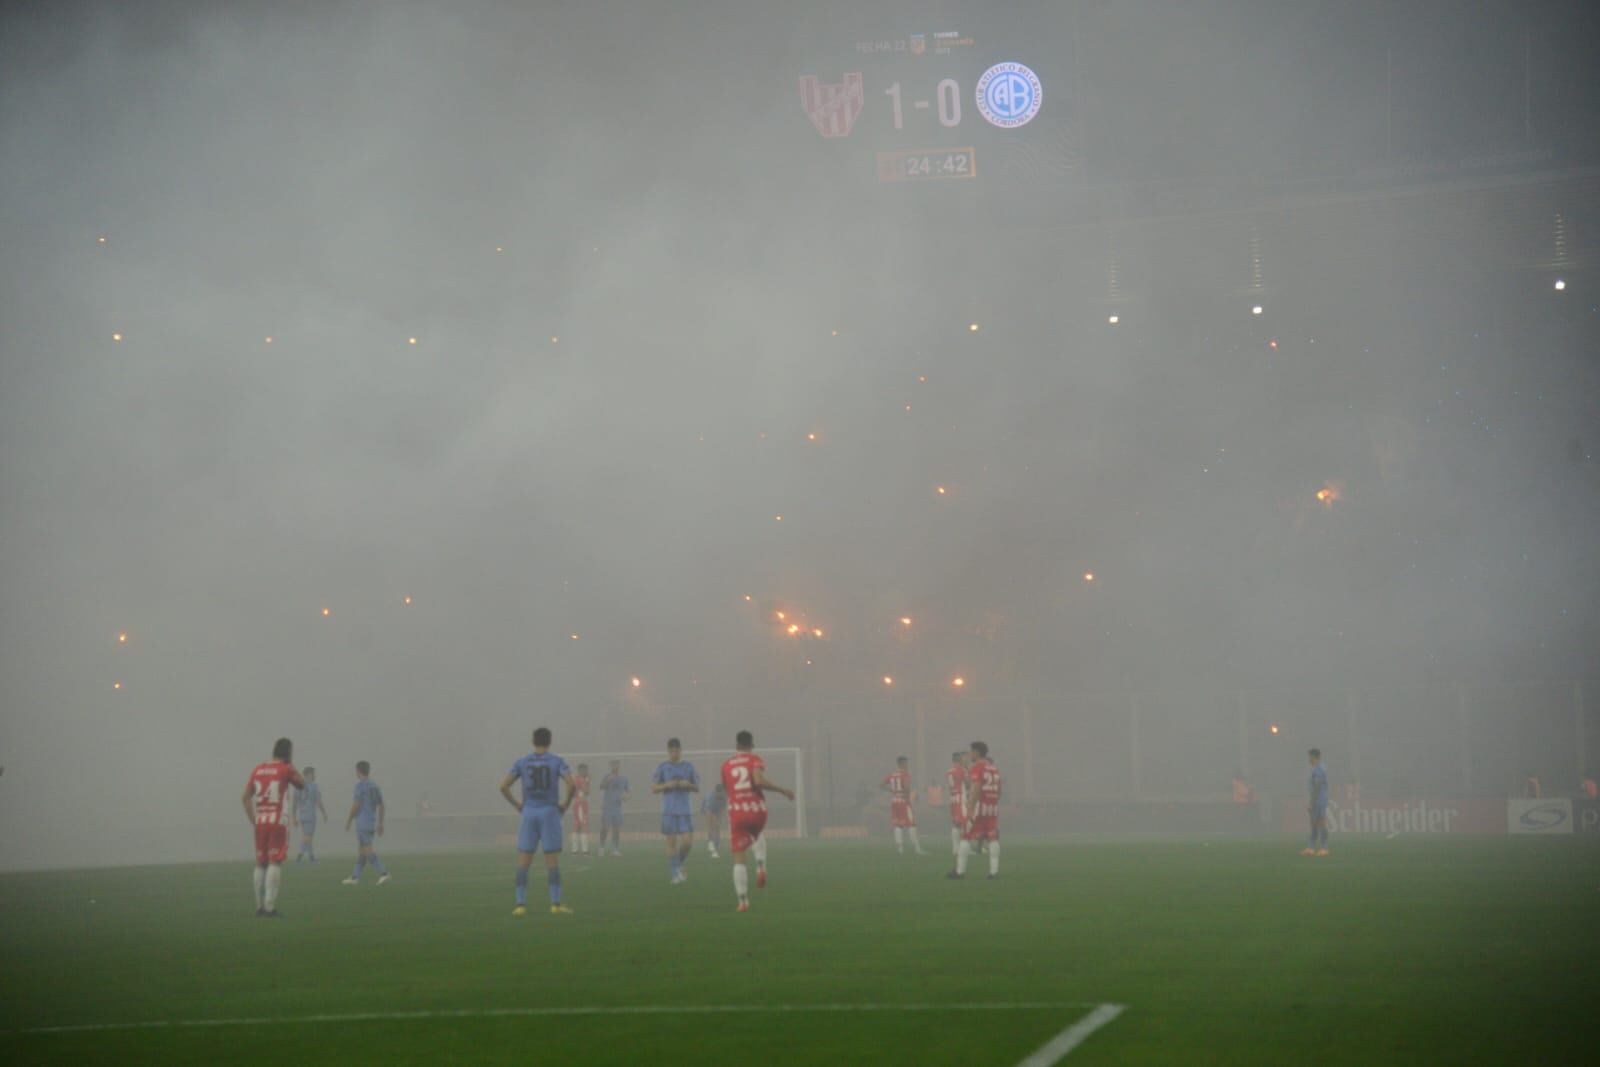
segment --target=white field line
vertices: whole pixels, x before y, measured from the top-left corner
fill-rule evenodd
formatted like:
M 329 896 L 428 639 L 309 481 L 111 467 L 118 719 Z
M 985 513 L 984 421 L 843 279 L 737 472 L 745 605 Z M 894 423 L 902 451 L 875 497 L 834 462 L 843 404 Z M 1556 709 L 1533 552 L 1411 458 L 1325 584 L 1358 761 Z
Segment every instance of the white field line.
M 695 1014 L 718 1015 L 776 1013 L 844 1013 L 961 1012 L 1043 1010 L 1088 1006 L 1083 1002 L 1031 1002 L 863 1003 L 678 1005 L 659 1005 L 481 1009 L 324 1014 L 271 1017 L 244 1017 L 85 1024 L 32 1028 L 10 1031 L 8 1036 L 193 1028 L 324 1023 L 538 1017 L 607 1016 L 641 1016 Z M 1122 1010 L 1121 1006 L 1100 1005 L 1084 1021 L 1111 1006 L 1114 1015 Z
M 1016 1067 L 1052 1067 L 1099 1029 L 1112 1021 L 1126 1009 L 1125 1005 L 1107 1003 L 1099 1005 L 1087 1015 L 1054 1037 L 1050 1041 L 1021 1062 Z

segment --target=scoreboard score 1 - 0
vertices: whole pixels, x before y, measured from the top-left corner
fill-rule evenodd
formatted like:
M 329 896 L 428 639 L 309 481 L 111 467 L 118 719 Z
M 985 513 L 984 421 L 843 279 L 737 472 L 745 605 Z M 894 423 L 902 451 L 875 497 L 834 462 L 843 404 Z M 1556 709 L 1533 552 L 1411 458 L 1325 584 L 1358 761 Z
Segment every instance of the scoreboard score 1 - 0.
M 894 183 L 976 179 L 983 156 L 985 174 L 1028 169 L 1069 177 L 1073 161 L 1065 99 L 1056 99 L 1030 61 L 980 51 L 972 35 L 944 32 L 856 43 L 852 58 L 798 78 L 800 108 L 821 140 L 864 145 L 869 151 L 845 153 L 852 169 L 874 170 L 879 182 Z

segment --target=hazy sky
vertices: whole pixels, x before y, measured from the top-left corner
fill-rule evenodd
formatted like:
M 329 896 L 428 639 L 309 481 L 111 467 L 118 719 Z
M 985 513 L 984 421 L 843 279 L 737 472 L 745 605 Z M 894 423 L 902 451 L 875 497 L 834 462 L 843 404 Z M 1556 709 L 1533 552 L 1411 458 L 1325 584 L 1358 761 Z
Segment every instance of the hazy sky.
M 1233 770 L 1235 693 L 1271 689 L 1314 741 L 1343 730 L 1348 688 L 1363 685 L 1374 738 L 1408 714 L 1395 686 L 1540 681 L 1533 753 L 1563 752 L 1572 680 L 1596 675 L 1596 319 L 1584 265 L 1597 231 L 1593 68 L 1584 4 L 1480 5 L 1441 28 L 1444 5 L 1229 4 L 824 6 L 793 20 L 739 5 L 311 5 L 35 5 L 0 20 L 0 789 L 0 864 L 182 855 L 169 829 L 232 820 L 245 774 L 286 733 L 341 798 L 354 760 L 369 758 L 394 805 L 494 811 L 493 780 L 545 722 L 565 748 L 654 747 L 670 732 L 698 745 L 752 723 L 769 743 L 807 746 L 826 727 L 843 793 L 909 748 L 913 702 L 924 701 L 931 764 L 978 729 L 1019 745 L 1018 703 L 1030 700 L 1052 795 L 1116 792 L 1123 779 L 1093 777 L 1126 734 L 1124 693 L 1166 692 L 1146 714 L 1218 743 L 1199 761 L 1156 746 L 1151 777 L 1194 792 Z M 967 110 L 944 130 L 913 102 L 934 79 L 860 47 L 947 28 L 974 38 L 948 69 Z M 1029 62 L 1047 82 L 1037 124 L 1001 132 L 975 115 L 975 73 L 1009 58 Z M 861 130 L 824 141 L 798 104 L 801 75 L 834 83 L 854 69 L 867 75 Z M 879 185 L 874 151 L 975 145 L 975 180 Z M 1457 705 L 1432 698 L 1399 733 L 1419 753 Z M 885 83 L 903 78 L 912 132 L 892 130 Z M 1427 177 L 1441 175 L 1428 198 L 1374 195 Z

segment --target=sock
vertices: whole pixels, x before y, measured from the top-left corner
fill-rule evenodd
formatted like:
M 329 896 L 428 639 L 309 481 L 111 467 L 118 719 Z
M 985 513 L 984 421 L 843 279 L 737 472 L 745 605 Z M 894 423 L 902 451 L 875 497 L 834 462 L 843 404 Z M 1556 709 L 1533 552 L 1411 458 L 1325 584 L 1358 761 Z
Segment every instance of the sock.
M 732 867 L 734 885 L 738 899 L 742 902 L 746 901 L 748 897 L 748 871 L 745 863 L 734 863 Z
M 903 838 L 903 830 L 899 827 L 894 827 L 893 833 L 895 844 L 898 851 L 903 853 L 904 849 Z
M 266 868 L 265 877 L 264 906 L 269 911 L 276 911 L 276 905 L 281 879 L 281 866 L 274 864 Z
M 753 846 L 753 850 L 757 862 L 758 870 L 764 870 L 766 866 L 767 851 L 765 835 L 756 838 Z
M 957 827 L 951 827 L 952 854 L 955 855 L 959 853 L 959 847 L 961 839 L 961 832 Z
M 550 867 L 548 871 L 548 883 L 550 899 L 553 906 L 561 904 L 561 873 L 559 867 Z
M 970 842 L 963 839 L 958 849 L 956 861 L 956 872 L 959 874 L 964 874 L 967 866 L 970 854 Z
M 1319 838 L 1321 847 L 1325 849 L 1327 847 L 1328 837 L 1328 832 L 1325 824 L 1319 829 Z
M 908 831 L 912 846 L 916 852 L 921 853 L 922 849 L 916 828 L 912 827 Z
M 352 874 L 352 878 L 359 880 L 364 866 L 366 862 L 366 857 L 359 854 Z
M 371 865 L 378 871 L 380 875 L 387 875 L 387 870 L 380 861 L 376 853 L 371 853 L 368 857 L 367 862 Z
M 675 850 L 669 854 L 669 867 L 674 878 L 678 876 L 681 860 L 679 853 Z
M 990 875 L 998 874 L 1000 859 L 1000 842 L 997 840 L 990 843 L 989 854 Z
M 1318 834 L 1317 827 L 1313 826 L 1310 832 L 1308 847 L 1313 849 L 1317 846 Z
M 678 851 L 678 861 L 680 869 L 690 855 L 692 848 L 690 844 L 683 844 Z
M 303 846 L 306 852 L 312 861 L 315 862 L 314 848 L 312 846 L 310 841 L 306 841 Z
M 254 893 L 257 909 L 264 908 L 264 885 L 266 869 L 260 866 L 255 866 L 253 875 Z
M 519 866 L 515 878 L 515 897 L 517 906 L 525 906 L 526 902 L 529 873 L 528 868 Z

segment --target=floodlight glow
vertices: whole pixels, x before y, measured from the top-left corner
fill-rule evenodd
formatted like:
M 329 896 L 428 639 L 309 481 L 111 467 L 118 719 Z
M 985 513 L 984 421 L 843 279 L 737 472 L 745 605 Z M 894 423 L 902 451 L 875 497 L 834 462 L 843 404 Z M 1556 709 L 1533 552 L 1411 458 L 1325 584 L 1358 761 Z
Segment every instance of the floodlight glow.
M 1120 320 L 1120 316 L 1116 314 L 1112 314 L 1108 316 L 1108 324 L 1114 326 L 1119 324 Z
M 1566 287 L 1565 279 L 1557 279 L 1554 283 L 1554 288 L 1558 291 L 1564 291 Z

